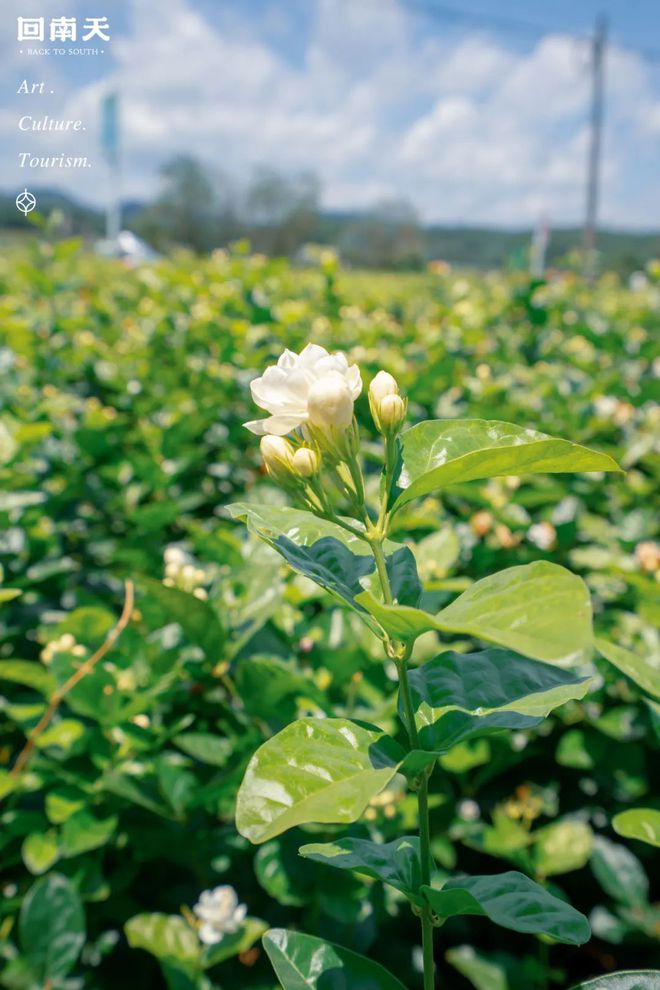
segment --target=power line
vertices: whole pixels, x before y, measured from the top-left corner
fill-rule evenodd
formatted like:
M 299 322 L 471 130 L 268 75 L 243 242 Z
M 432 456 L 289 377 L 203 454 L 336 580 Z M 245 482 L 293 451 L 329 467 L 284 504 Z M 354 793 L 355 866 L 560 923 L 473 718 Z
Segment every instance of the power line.
M 584 43 L 593 44 L 593 35 L 589 33 L 581 33 L 565 30 L 558 26 L 529 21 L 524 19 L 458 8 L 444 3 L 438 3 L 433 0 L 403 0 L 403 7 L 409 9 L 417 9 L 429 15 L 443 17 L 447 19 L 529 36 L 541 37 L 548 34 L 560 34 Z M 609 39 L 611 46 L 636 53 L 648 61 L 660 63 L 660 49 L 655 49 L 624 42 L 613 37 Z

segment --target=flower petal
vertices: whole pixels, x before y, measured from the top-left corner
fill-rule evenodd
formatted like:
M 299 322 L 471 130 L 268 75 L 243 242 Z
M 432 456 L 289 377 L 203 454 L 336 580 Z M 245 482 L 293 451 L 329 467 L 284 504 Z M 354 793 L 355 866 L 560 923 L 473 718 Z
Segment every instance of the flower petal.
M 309 343 L 306 345 L 299 355 L 298 362 L 300 367 L 307 369 L 314 367 L 317 362 L 323 358 L 328 357 L 328 353 L 326 349 L 319 345 Z
M 223 937 L 223 933 L 218 931 L 212 924 L 206 923 L 201 925 L 198 931 L 198 935 L 201 942 L 208 945 L 212 945 L 221 941 Z
M 359 396 L 362 390 L 362 381 L 358 365 L 351 365 L 348 369 L 345 375 L 345 378 L 354 400 Z
M 284 436 L 300 426 L 307 420 L 307 413 L 287 415 L 284 414 L 272 416 L 262 420 L 250 421 L 243 424 L 248 430 L 257 435 L 261 436 L 268 434 L 280 436 Z

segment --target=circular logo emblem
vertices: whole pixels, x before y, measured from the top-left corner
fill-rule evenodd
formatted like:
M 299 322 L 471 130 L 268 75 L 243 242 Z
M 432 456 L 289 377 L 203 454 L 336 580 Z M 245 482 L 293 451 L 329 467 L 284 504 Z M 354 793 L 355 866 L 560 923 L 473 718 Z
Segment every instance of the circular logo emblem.
M 18 195 L 15 202 L 17 209 L 26 215 L 36 208 L 36 197 L 25 188 L 23 192 Z

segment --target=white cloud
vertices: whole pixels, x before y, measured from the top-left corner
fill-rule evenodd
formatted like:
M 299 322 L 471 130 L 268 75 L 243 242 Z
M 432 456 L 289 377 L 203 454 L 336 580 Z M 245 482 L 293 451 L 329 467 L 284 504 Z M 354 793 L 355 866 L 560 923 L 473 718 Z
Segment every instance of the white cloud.
M 83 139 L 96 159 L 98 106 L 102 93 L 116 85 L 121 91 L 126 196 L 147 196 L 155 190 L 157 168 L 172 153 L 188 152 L 241 177 L 257 162 L 288 170 L 314 169 L 322 179 L 326 204 L 334 208 L 355 208 L 394 194 L 410 199 L 426 219 L 451 222 L 524 224 L 534 221 L 542 211 L 555 223 L 579 223 L 582 211 L 589 83 L 584 46 L 562 35 L 547 36 L 526 52 L 514 50 L 495 38 L 473 33 L 457 38 L 432 33 L 398 0 L 308 0 L 314 7 L 308 27 L 299 31 L 301 49 L 293 60 L 261 33 L 263 26 L 234 10 L 230 21 L 204 19 L 192 0 L 161 0 L 156 17 L 152 0 L 126 0 L 131 12 L 131 33 L 111 42 L 115 61 L 108 77 L 69 90 L 60 107 L 60 116 L 84 118 L 91 126 Z M 642 226 L 660 222 L 660 194 L 638 179 L 637 162 L 657 156 L 660 131 L 660 91 L 637 54 L 611 49 L 608 59 L 608 125 L 604 168 L 604 219 Z M 61 178 L 79 194 L 98 199 L 103 196 L 103 169 Z M 10 114 L 0 118 L 4 162 L 26 145 L 18 139 Z M 29 142 L 37 150 L 60 147 L 62 138 L 43 135 Z M 16 171 L 3 165 L 3 176 L 13 176 Z M 57 176 L 39 176 L 43 185 Z

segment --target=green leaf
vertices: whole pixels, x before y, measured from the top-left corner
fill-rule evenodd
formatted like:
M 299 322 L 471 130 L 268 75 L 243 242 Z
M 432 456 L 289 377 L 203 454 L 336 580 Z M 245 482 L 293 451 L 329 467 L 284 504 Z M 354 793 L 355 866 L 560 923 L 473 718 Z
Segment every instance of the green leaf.
M 602 836 L 595 836 L 591 863 L 592 870 L 603 890 L 618 902 L 633 907 L 640 907 L 648 903 L 649 889 L 649 881 L 641 864 L 632 852 L 623 845 L 613 842 Z
M 264 947 L 282 987 L 286 990 L 406 990 L 402 984 L 377 963 L 342 947 L 315 937 L 281 929 L 270 929 L 263 938 Z
M 317 844 L 309 844 L 299 848 L 300 855 L 318 862 L 341 869 L 350 870 L 387 883 L 399 890 L 416 903 L 421 904 L 423 900 L 418 896 L 421 880 L 419 838 L 406 836 L 388 843 L 380 844 L 357 838 L 338 839 L 335 843 Z
M 397 483 L 401 491 L 394 505 L 395 511 L 413 499 L 455 483 L 501 476 L 540 473 L 615 471 L 621 470 L 611 457 L 574 443 L 504 422 L 467 419 L 463 420 L 437 420 L 422 422 L 403 433 L 400 439 L 401 469 Z
M 504 968 L 479 954 L 471 946 L 463 945 L 447 951 L 445 955 L 448 962 L 460 973 L 468 979 L 477 990 L 509 990 L 509 983 Z
M 25 838 L 21 850 L 22 857 L 26 867 L 32 874 L 39 875 L 44 873 L 59 859 L 59 851 L 56 831 L 52 829 L 45 832 L 32 833 Z
M 652 665 L 650 661 L 639 656 L 633 652 L 620 646 L 611 643 L 601 638 L 596 638 L 594 644 L 598 652 L 624 674 L 636 683 L 644 691 L 660 699 L 660 667 Z
M 504 728 L 513 729 L 524 728 L 537 724 L 555 708 L 570 700 L 583 698 L 593 681 L 588 677 L 580 677 L 547 664 L 524 658 L 508 650 L 490 649 L 481 652 L 464 654 L 445 652 L 418 668 L 409 671 L 408 677 L 421 747 L 439 754 L 446 753 L 458 742 Z M 403 700 L 399 693 L 399 711 L 403 720 Z
M 37 881 L 29 890 L 23 902 L 19 920 L 19 932 L 21 951 L 42 985 L 49 981 L 54 983 L 63 979 L 75 965 L 85 941 L 85 920 L 83 908 L 76 890 L 67 878 L 57 873 L 53 873 Z
M 49 726 L 36 740 L 35 745 L 40 749 L 45 749 L 52 746 L 67 752 L 73 749 L 85 734 L 85 727 L 80 721 L 68 718 L 64 718 Z
M 302 674 L 299 668 L 289 662 L 268 656 L 246 656 L 238 662 L 234 673 L 236 688 L 248 714 L 282 726 L 296 717 L 302 700 L 304 700 L 306 709 L 312 703 L 324 712 L 328 706 L 328 699 L 315 683 L 311 676 Z
M 35 661 L 19 660 L 1 660 L 0 665 L 0 681 L 5 680 L 33 688 L 46 696 L 50 696 L 55 688 L 55 681 L 51 672 Z
M 660 990 L 660 970 L 639 970 L 635 971 L 625 971 L 614 973 L 581 983 L 573 987 L 572 990 Z
M 623 837 L 635 839 L 660 848 L 660 810 L 645 808 L 636 808 L 619 813 L 612 819 L 612 825 L 615 832 Z
M 61 824 L 86 805 L 88 799 L 83 792 L 72 787 L 61 787 L 47 793 L 45 799 L 45 808 L 48 819 L 54 824 Z
M 589 860 L 593 845 L 593 834 L 591 828 L 584 822 L 569 820 L 555 822 L 534 832 L 534 855 L 535 873 L 540 878 L 561 874 L 582 868 Z
M 545 561 L 538 561 L 531 564 L 512 567 L 478 581 L 435 616 L 415 608 L 380 603 L 368 592 L 363 592 L 357 599 L 393 638 L 413 640 L 423 633 L 432 630 L 466 634 L 510 648 L 524 655 L 565 666 L 573 665 L 588 658 L 592 644 L 591 605 L 588 589 L 582 580 L 562 567 Z
M 124 928 L 129 945 L 134 948 L 140 948 L 150 953 L 160 960 L 176 962 L 187 968 L 193 968 L 198 964 L 201 954 L 201 947 L 195 930 L 180 916 L 171 916 L 160 913 L 145 913 L 133 917 L 125 924 Z
M 521 873 L 510 871 L 498 875 L 455 878 L 448 880 L 440 891 L 426 886 L 422 890 L 433 910 L 442 919 L 458 915 L 484 915 L 498 925 L 521 932 L 547 935 L 560 942 L 581 945 L 589 939 L 590 931 L 587 919 L 567 903 L 556 897 Z
M 267 924 L 260 919 L 247 917 L 237 932 L 224 935 L 219 943 L 205 947 L 202 951 L 202 965 L 204 969 L 210 968 L 228 959 L 247 951 L 255 942 L 261 938 L 267 929 Z
M 185 753 L 203 763 L 220 767 L 225 766 L 232 752 L 232 745 L 231 740 L 208 733 L 194 732 L 188 732 L 175 736 L 172 741 L 175 745 Z
M 100 820 L 87 810 L 79 810 L 65 820 L 62 827 L 62 851 L 65 856 L 72 857 L 96 848 L 102 847 L 110 840 L 116 829 L 118 822 L 117 816 L 111 816 L 106 819 Z
M 322 519 L 307 511 L 284 506 L 259 505 L 248 503 L 234 503 L 225 508 L 232 519 L 246 519 L 249 530 L 273 544 L 279 537 L 294 543 L 299 547 L 308 547 L 325 538 L 332 538 L 340 542 L 355 555 L 372 557 L 371 548 L 364 540 L 345 530 L 335 523 Z
M 375 569 L 374 557 L 354 554 L 341 542 L 333 537 L 325 537 L 308 546 L 298 546 L 286 537 L 279 537 L 270 544 L 282 555 L 292 568 L 340 598 L 358 611 L 364 611 L 356 602 L 356 598 L 363 590 L 360 580 Z
M 307 577 L 339 598 L 364 616 L 364 608 L 355 600 L 363 591 L 363 579 L 375 572 L 375 562 L 369 545 L 361 538 L 345 530 L 335 523 L 321 519 L 303 510 L 273 506 L 260 506 L 238 503 L 227 508 L 232 518 L 246 518 L 249 527 L 281 554 L 293 569 Z M 388 541 L 384 544 L 387 567 L 395 598 L 407 604 L 417 602 L 421 589 L 413 554 L 408 547 Z
M 264 743 L 251 758 L 238 793 L 236 819 L 238 831 L 253 843 L 261 843 L 297 825 L 309 823 L 349 823 L 357 820 L 370 800 L 386 786 L 396 773 L 404 755 L 399 746 L 376 727 L 339 718 L 306 718 L 293 723 Z
M 168 621 L 178 623 L 190 641 L 201 648 L 209 661 L 215 663 L 221 658 L 225 638 L 225 632 L 214 610 L 209 603 L 176 588 L 172 588 L 155 579 L 141 576 L 139 582 L 152 598 L 156 600 L 166 614 Z

